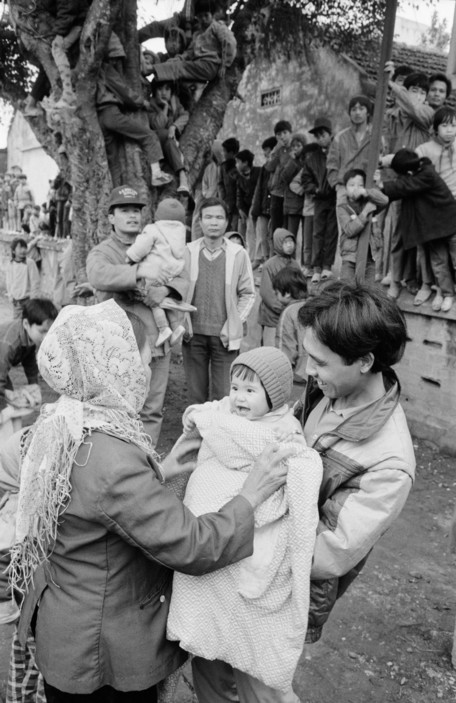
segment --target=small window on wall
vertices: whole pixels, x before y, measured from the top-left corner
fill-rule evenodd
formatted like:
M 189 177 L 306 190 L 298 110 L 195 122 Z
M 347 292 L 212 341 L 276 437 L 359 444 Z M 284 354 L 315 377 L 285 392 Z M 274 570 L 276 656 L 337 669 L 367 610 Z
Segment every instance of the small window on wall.
M 270 90 L 261 92 L 261 97 L 260 106 L 263 108 L 272 107 L 281 104 L 281 88 L 275 88 Z

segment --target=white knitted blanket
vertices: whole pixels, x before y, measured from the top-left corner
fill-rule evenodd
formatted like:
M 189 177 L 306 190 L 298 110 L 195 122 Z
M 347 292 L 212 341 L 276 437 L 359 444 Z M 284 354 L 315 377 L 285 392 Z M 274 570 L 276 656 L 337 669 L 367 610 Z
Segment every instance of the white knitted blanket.
M 318 453 L 295 442 L 295 455 L 290 458 L 287 484 L 255 510 L 254 554 L 250 557 L 213 573 L 197 577 L 175 573 L 167 635 L 170 640 L 179 640 L 183 649 L 207 659 L 219 659 L 279 690 L 289 690 L 305 638 L 309 603 L 310 570 L 318 520 L 317 500 L 322 476 L 322 465 Z M 274 440 L 274 426 L 222 413 L 203 411 L 195 415 L 196 425 L 203 439 L 196 469 L 188 483 L 184 502 L 196 516 L 218 510 L 229 500 L 239 493 L 256 457 Z

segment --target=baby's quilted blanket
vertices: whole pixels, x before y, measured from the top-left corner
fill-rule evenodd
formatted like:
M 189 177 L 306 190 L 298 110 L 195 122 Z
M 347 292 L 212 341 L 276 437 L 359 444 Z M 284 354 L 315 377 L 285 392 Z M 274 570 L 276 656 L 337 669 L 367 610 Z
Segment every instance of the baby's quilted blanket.
M 285 690 L 290 687 L 304 641 L 308 619 L 310 572 L 318 519 L 317 501 L 322 475 L 322 465 L 318 453 L 294 441 L 295 454 L 290 458 L 286 485 L 255 510 L 254 554 L 250 557 L 212 573 L 196 577 L 175 573 L 168 624 L 168 638 L 179 641 L 183 649 L 207 659 L 220 659 L 278 689 Z M 240 492 L 244 481 L 256 458 L 268 444 L 275 441 L 274 426 L 223 413 L 203 411 L 195 415 L 196 426 L 203 439 L 196 468 L 188 483 L 184 502 L 195 515 L 216 511 Z

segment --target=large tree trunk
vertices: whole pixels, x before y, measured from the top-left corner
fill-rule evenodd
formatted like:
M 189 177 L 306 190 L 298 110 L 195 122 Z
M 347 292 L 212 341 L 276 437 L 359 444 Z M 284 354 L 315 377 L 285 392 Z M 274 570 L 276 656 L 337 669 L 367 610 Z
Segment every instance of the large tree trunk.
M 130 86 L 140 92 L 139 49 L 137 34 L 136 2 L 132 0 L 92 0 L 79 40 L 79 58 L 71 73 L 76 102 L 76 107 L 55 107 L 55 102 L 61 97 L 62 88 L 60 63 L 51 49 L 54 18 L 45 11 L 30 11 L 29 0 L 9 0 L 11 16 L 17 36 L 29 55 L 43 66 L 51 84 L 52 96 L 43 100 L 44 116 L 28 118 L 28 122 L 43 146 L 59 165 L 64 177 L 73 185 L 73 205 L 72 236 L 74 241 L 73 254 L 78 281 L 85 280 L 85 264 L 88 253 L 94 244 L 108 234 L 106 202 L 113 183 L 109 172 L 103 135 L 99 125 L 95 103 L 97 76 L 113 28 L 121 39 L 126 52 L 125 76 Z M 181 145 L 189 170 L 189 180 L 192 187 L 197 184 L 210 157 L 211 145 L 222 125 L 227 104 L 235 94 L 246 63 L 252 56 L 252 14 L 243 12 L 235 21 L 234 30 L 238 34 L 239 57 L 224 79 L 218 79 L 208 86 L 194 109 L 181 139 Z M 150 169 L 139 146 L 127 140 L 119 148 L 118 158 L 123 182 L 134 185 L 150 204 L 158 196 L 150 190 Z M 264 2 L 255 0 L 256 15 Z

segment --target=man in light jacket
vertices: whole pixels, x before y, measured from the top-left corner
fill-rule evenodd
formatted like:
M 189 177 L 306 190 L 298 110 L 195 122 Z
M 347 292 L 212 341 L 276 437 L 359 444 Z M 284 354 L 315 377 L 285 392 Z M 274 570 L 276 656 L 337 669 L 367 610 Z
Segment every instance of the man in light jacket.
M 203 236 L 187 245 L 186 268 L 190 274 L 190 284 L 186 301 L 196 306 L 197 311 L 186 315 L 187 331 L 183 345 L 183 360 L 187 380 L 189 404 L 202 403 L 209 399 L 209 380 L 211 381 L 212 399 L 220 399 L 229 393 L 230 377 L 230 366 L 238 354 L 243 334 L 243 328 L 255 299 L 255 289 L 251 265 L 246 249 L 224 238 L 228 222 L 228 215 L 225 203 L 217 198 L 209 198 L 202 201 L 200 208 L 200 220 Z

